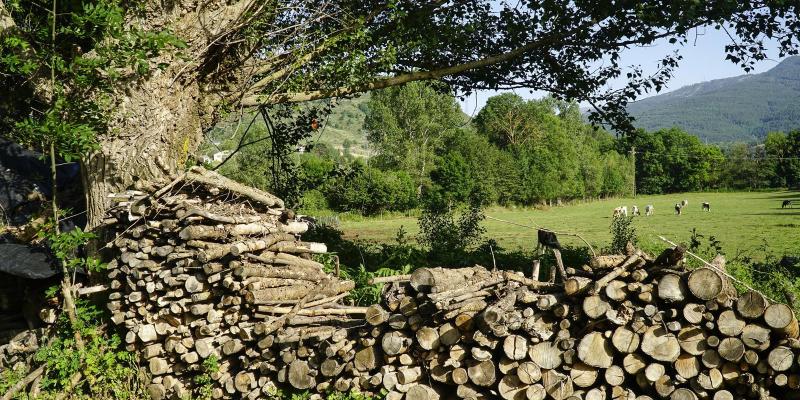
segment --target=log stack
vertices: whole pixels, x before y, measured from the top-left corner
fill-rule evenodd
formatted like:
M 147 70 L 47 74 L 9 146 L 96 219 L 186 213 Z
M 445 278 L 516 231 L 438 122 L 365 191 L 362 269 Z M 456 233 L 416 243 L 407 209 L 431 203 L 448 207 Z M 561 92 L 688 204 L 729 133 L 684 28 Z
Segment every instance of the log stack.
M 365 365 L 378 362 L 362 352 L 363 344 L 376 341 L 377 332 L 355 328 L 363 325 L 364 308 L 343 305 L 342 300 L 354 284 L 324 272 L 322 264 L 312 260 L 312 255 L 326 252 L 325 244 L 300 241 L 298 236 L 308 229 L 307 223 L 297 221 L 291 210 L 284 208 L 282 201 L 269 194 L 242 186 L 215 173 L 194 168 L 159 190 L 133 191 L 112 195 L 118 202 L 107 222 L 118 235 L 108 245 L 115 256 L 108 264 L 109 296 L 107 305 L 113 322 L 124 328 L 126 349 L 139 353 L 153 378 L 149 390 L 153 398 L 185 398 L 194 388 L 194 376 L 208 372 L 212 377 L 214 398 L 258 398 L 282 383 L 304 389 L 329 386 L 345 389 L 356 374 L 345 369 L 348 360 L 358 360 Z M 202 364 L 211 357 L 218 359 L 219 370 L 210 371 Z M 322 353 L 330 362 L 318 363 Z M 336 379 L 343 374 L 348 376 L 347 381 Z
M 656 260 L 637 250 L 626 256 L 601 256 L 592 261 L 592 267 L 570 270 L 571 276 L 559 286 L 507 272 L 489 271 L 481 267 L 462 269 L 417 269 L 406 282 L 395 282 L 386 290 L 384 307 L 389 311 L 387 331 L 382 338 L 384 385 L 390 399 L 417 399 L 436 398 L 540 400 L 663 399 L 677 400 L 750 398 L 763 400 L 795 398 L 800 382 L 798 323 L 791 308 L 782 304 L 771 304 L 756 291 L 738 295 L 725 274 L 723 258 L 715 259 L 712 266 L 686 271 L 672 253 L 682 251 L 669 249 Z M 428 372 L 417 376 L 418 369 Z
M 364 308 L 342 304 L 353 284 L 326 272 L 311 256 L 326 251 L 324 244 L 304 242 L 298 238 L 307 228 L 273 196 L 245 188 L 208 171 L 194 169 L 162 188 L 115 195 L 120 201 L 110 221 L 120 233 L 110 244 L 116 256 L 109 266 L 109 305 L 113 321 L 124 328 L 127 347 L 140 353 L 153 378 L 149 388 L 153 398 L 184 398 L 196 389 L 194 377 L 206 372 L 203 361 L 214 356 L 220 367 L 212 372 L 212 398 L 261 398 L 282 387 L 318 393 L 355 390 L 383 394 L 389 399 L 428 399 L 601 400 L 791 399 L 800 387 L 798 322 L 791 308 L 770 302 L 758 292 L 737 293 L 725 273 L 724 258 L 718 257 L 709 266 L 689 271 L 683 268 L 683 248 L 669 249 L 655 259 L 633 248 L 625 255 L 596 256 L 586 267 L 568 266 L 563 282 L 543 282 L 512 271 L 488 270 L 479 266 L 458 269 L 420 268 L 408 276 L 386 278 L 381 303 Z

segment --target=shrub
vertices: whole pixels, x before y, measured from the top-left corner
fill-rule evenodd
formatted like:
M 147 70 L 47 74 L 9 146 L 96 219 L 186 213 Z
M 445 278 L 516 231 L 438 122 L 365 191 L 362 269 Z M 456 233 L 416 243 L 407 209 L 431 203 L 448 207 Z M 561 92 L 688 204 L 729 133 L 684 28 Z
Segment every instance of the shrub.
M 612 220 L 610 231 L 612 235 L 612 241 L 609 250 L 612 253 L 625 253 L 627 243 L 637 244 L 638 240 L 633 222 L 633 216 L 614 216 Z
M 480 240 L 485 230 L 481 223 L 485 217 L 479 201 L 474 199 L 470 204 L 459 207 L 434 201 L 428 201 L 419 219 L 422 242 L 429 248 L 432 259 L 455 261 L 459 256 L 464 254 L 468 248 Z

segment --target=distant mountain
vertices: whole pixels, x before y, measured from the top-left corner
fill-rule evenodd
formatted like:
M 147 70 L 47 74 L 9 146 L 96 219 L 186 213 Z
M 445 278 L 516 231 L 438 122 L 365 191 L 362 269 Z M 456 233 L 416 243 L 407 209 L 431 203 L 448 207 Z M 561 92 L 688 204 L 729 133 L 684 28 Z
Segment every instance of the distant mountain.
M 744 75 L 686 86 L 671 92 L 647 98 L 629 105 L 628 112 L 636 118 L 635 126 L 651 130 L 677 126 L 710 142 L 754 141 L 763 138 L 767 132 L 800 129 L 800 57 L 789 57 L 770 70 L 760 74 Z

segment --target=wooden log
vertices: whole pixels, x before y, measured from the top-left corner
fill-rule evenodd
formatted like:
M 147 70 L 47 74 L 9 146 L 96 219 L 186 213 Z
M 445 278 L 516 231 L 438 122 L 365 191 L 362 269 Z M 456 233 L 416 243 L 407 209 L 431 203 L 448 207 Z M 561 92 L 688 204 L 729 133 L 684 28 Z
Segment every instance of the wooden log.
M 287 380 L 292 387 L 302 390 L 309 389 L 316 386 L 316 382 L 306 361 L 302 360 L 293 360 L 289 366 Z
M 638 350 L 640 342 L 640 336 L 627 327 L 621 326 L 616 328 L 612 336 L 612 343 L 617 350 L 622 353 L 632 353 Z
M 384 353 L 390 356 L 398 355 L 406 352 L 411 341 L 405 334 L 400 331 L 393 331 L 383 335 L 381 345 Z
M 605 292 L 607 298 L 618 302 L 622 301 L 626 299 L 628 294 L 627 288 L 627 284 L 623 281 L 619 280 L 612 280 L 605 288 L 604 292 Z
M 691 390 L 687 388 L 679 388 L 672 392 L 670 396 L 670 400 L 698 400 L 697 395 Z
M 627 373 L 631 375 L 635 375 L 645 369 L 647 365 L 643 356 L 637 353 L 632 353 L 626 355 L 623 359 L 623 368 Z
M 733 337 L 739 336 L 746 324 L 733 310 L 726 310 L 719 314 L 717 321 L 717 328 L 719 332 L 726 336 Z
M 662 375 L 653 385 L 653 387 L 658 395 L 662 398 L 666 398 L 670 396 L 674 392 L 676 388 L 675 382 L 666 375 Z
M 701 357 L 701 361 L 706 368 L 717 368 L 721 366 L 723 361 L 716 349 L 707 349 Z
M 731 337 L 727 337 L 722 340 L 719 345 L 717 350 L 720 356 L 725 360 L 733 362 L 737 362 L 741 359 L 744 354 L 745 350 L 745 346 L 739 338 Z
M 379 355 L 375 346 L 368 346 L 356 352 L 353 360 L 354 366 L 357 371 L 371 371 L 375 369 L 379 366 L 378 361 Z
M 607 394 L 605 388 L 606 387 L 601 387 L 597 388 L 594 388 L 588 391 L 585 396 L 583 400 L 606 400 L 607 398 Z
M 724 381 L 721 371 L 715 368 L 713 368 L 708 370 L 702 371 L 696 379 L 697 385 L 704 389 L 709 391 L 713 391 L 719 389 L 722 385 Z
M 599 332 L 590 332 L 582 338 L 577 350 L 579 359 L 587 365 L 599 368 L 607 368 L 611 366 L 613 361 L 613 348 L 607 339 Z
M 315 261 L 300 257 L 292 254 L 284 253 L 277 253 L 270 251 L 265 251 L 258 255 L 250 254 L 246 254 L 247 258 L 258 262 L 270 264 L 277 267 L 292 267 L 292 269 L 301 268 L 309 269 L 314 272 L 322 272 L 323 265 Z
M 454 369 L 451 373 L 451 379 L 455 385 L 463 385 L 469 381 L 469 377 L 466 369 L 460 367 Z
M 532 346 L 529 346 L 529 358 L 541 368 L 544 369 L 555 369 L 561 365 L 563 351 L 553 342 L 547 341 L 545 342 L 541 342 Z
M 573 365 L 570 371 L 570 377 L 574 385 L 580 388 L 588 388 L 594 385 L 598 376 L 598 369 L 580 362 Z
M 702 328 L 695 326 L 691 326 L 686 328 L 681 329 L 678 335 L 678 339 L 681 349 L 687 353 L 694 356 L 702 355 L 707 348 L 706 340 L 707 334 Z
M 245 294 L 245 300 L 251 304 L 264 304 L 278 300 L 299 300 L 309 295 L 315 298 L 320 297 L 332 296 L 353 290 L 355 287 L 354 281 L 334 281 L 325 285 L 324 289 L 316 291 L 314 286 L 295 286 L 264 289 L 248 291 Z
M 422 376 L 422 369 L 418 365 L 413 367 L 403 367 L 397 371 L 397 379 L 400 384 L 409 384 L 414 383 L 420 380 Z
M 682 302 L 686 297 L 686 290 L 683 281 L 679 275 L 669 273 L 662 276 L 658 283 L 658 297 L 667 302 Z
M 497 390 L 501 398 L 508 400 L 520 400 L 524 399 L 527 386 L 521 382 L 516 375 L 505 375 L 498 383 Z
M 253 239 L 237 242 L 229 246 L 228 252 L 235 256 L 239 256 L 246 252 L 254 252 L 267 249 L 279 242 L 294 242 L 295 236 L 287 233 L 274 233 L 258 239 Z
M 452 323 L 448 322 L 439 326 L 438 331 L 439 339 L 441 344 L 445 346 L 452 346 L 458 343 L 461 339 L 461 333 L 457 327 Z
M 746 347 L 760 351 L 766 350 L 770 345 L 770 330 L 758 324 L 747 324 L 743 329 L 741 335 L 741 339 Z
M 708 267 L 703 267 L 692 271 L 688 276 L 687 281 L 690 292 L 697 298 L 706 301 L 716 299 L 722 293 L 728 289 L 729 283 L 727 278 L 720 273 L 713 269 Z
M 405 400 L 437 400 L 440 398 L 438 393 L 432 388 L 426 385 L 422 384 L 415 384 L 409 388 L 405 395 Z
M 784 338 L 797 338 L 800 334 L 800 327 L 798 326 L 798 322 L 792 309 L 787 305 L 778 303 L 770 305 L 766 308 L 764 315 L 764 320 L 771 329 Z
M 686 321 L 692 324 L 699 324 L 703 319 L 703 315 L 705 312 L 705 308 L 703 305 L 694 303 L 687 303 L 684 307 L 682 311 L 682 315 Z
M 605 370 L 604 374 L 605 382 L 612 386 L 619 386 L 623 384 L 625 378 L 625 374 L 622 368 L 616 365 L 612 365 L 612 366 Z
M 641 346 L 642 351 L 657 361 L 674 362 L 680 354 L 681 348 L 678 340 L 675 335 L 669 332 L 661 326 L 652 326 L 647 329 L 643 336 Z
M 588 289 L 592 282 L 591 278 L 578 276 L 574 276 L 564 281 L 564 290 L 567 295 L 572 295 L 583 292 Z
M 423 293 L 439 293 L 465 286 L 470 283 L 484 279 L 489 277 L 489 271 L 482 267 L 476 266 L 477 267 L 452 269 L 442 268 L 420 268 L 414 271 L 411 275 L 410 282 L 413 289 L 418 292 Z
M 595 295 L 599 294 L 601 289 L 602 289 L 612 281 L 627 271 L 632 266 L 639 262 L 642 258 L 635 254 L 628 257 L 618 266 L 598 280 L 593 283 L 588 290 L 589 295 Z
M 517 335 L 508 335 L 504 340 L 503 345 L 503 349 L 504 353 L 509 359 L 514 360 L 523 360 L 527 356 L 528 352 L 528 344 L 527 339 L 521 336 Z
M 517 367 L 516 374 L 522 382 L 526 384 L 535 384 L 541 380 L 541 368 L 536 364 L 532 362 L 523 362 Z
M 535 384 L 530 386 L 526 389 L 525 396 L 527 400 L 543 400 L 547 397 L 547 392 L 542 384 Z
M 543 371 L 542 383 L 547 394 L 554 400 L 564 400 L 570 397 L 574 391 L 572 381 L 568 376 L 554 370 L 549 370 L 544 372 Z
M 681 377 L 688 380 L 697 376 L 700 372 L 701 368 L 701 364 L 699 359 L 691 354 L 683 353 L 678 358 L 674 363 L 674 368 L 677 373 Z
M 730 391 L 722 389 L 714 393 L 713 400 L 734 400 L 734 396 L 733 395 Z
M 307 254 L 322 254 L 327 252 L 327 247 L 324 243 L 308 242 L 302 242 L 290 240 L 286 241 L 280 241 L 268 247 L 268 250 L 278 253 Z
M 417 342 L 422 349 L 427 350 L 432 350 L 438 348 L 440 344 L 438 330 L 435 328 L 425 326 L 416 331 L 416 336 Z
M 597 319 L 605 315 L 605 313 L 611 309 L 609 303 L 604 300 L 599 296 L 588 296 L 583 299 L 582 308 L 585 315 L 591 319 Z
M 591 258 L 589 266 L 593 269 L 610 269 L 615 267 L 621 263 L 626 260 L 627 256 L 621 255 L 602 255 Z
M 657 363 L 651 363 L 646 367 L 644 371 L 644 375 L 647 380 L 651 382 L 658 382 L 665 374 L 666 370 L 664 365 Z
M 790 369 L 794 363 L 795 357 L 793 351 L 789 347 L 783 346 L 778 346 L 770 351 L 767 360 L 770 367 L 774 370 L 780 372 L 786 371 Z
M 737 310 L 741 316 L 747 319 L 758 319 L 763 315 L 767 307 L 767 300 L 759 293 L 752 291 L 748 291 L 740 296 L 737 300 L 736 305 Z
M 474 363 L 468 368 L 468 375 L 471 382 L 480 387 L 487 387 L 493 385 L 496 381 L 496 370 L 495 365 L 490 359 Z

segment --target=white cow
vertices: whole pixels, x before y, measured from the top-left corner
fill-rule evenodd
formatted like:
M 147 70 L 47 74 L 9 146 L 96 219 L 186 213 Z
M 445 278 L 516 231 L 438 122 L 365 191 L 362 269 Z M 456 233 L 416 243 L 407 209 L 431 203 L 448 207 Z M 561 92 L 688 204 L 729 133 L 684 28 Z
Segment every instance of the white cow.
M 633 205 L 632 208 L 632 215 L 635 216 L 640 216 L 641 214 L 639 209 L 637 205 Z
M 649 216 L 653 215 L 654 211 L 654 206 L 652 205 L 646 205 L 645 208 L 645 216 Z
M 688 204 L 688 200 L 684 199 L 685 200 L 682 200 L 680 204 L 681 204 L 681 207 L 686 207 Z
M 627 217 L 628 215 L 628 211 L 627 206 L 622 206 L 615 208 L 613 211 L 613 215 L 614 217 L 623 216 Z

